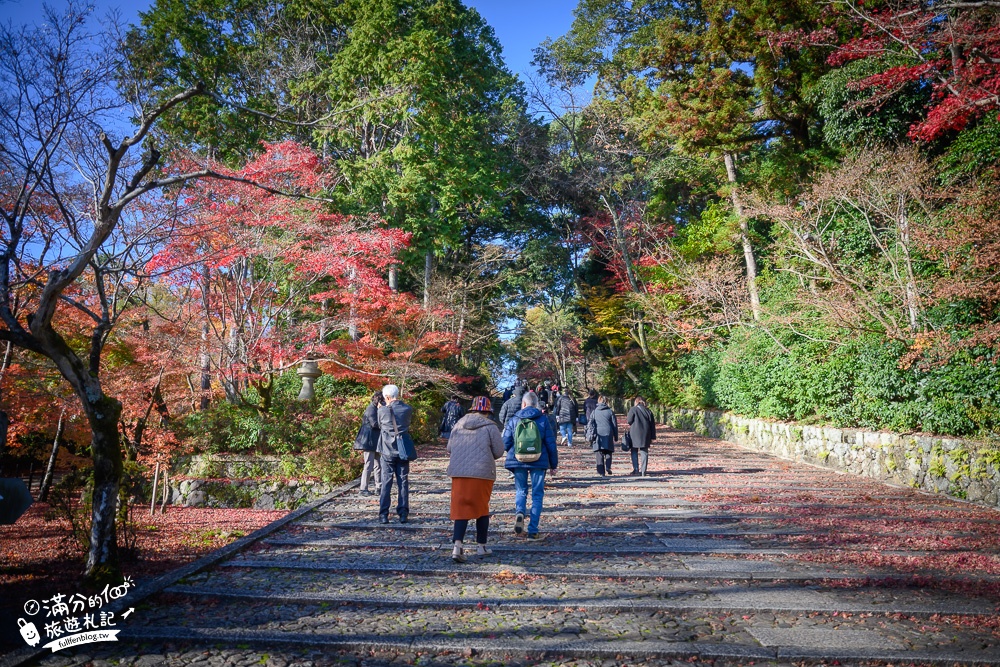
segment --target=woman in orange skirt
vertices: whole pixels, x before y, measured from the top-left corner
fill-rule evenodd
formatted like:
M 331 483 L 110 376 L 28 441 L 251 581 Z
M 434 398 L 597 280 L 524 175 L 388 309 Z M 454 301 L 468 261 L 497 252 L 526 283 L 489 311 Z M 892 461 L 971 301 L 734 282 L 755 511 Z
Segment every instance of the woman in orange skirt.
M 500 431 L 491 417 L 492 409 L 488 396 L 478 396 L 473 401 L 470 411 L 454 425 L 447 447 L 450 456 L 448 474 L 452 479 L 450 518 L 454 521 L 454 546 L 452 557 L 454 561 L 461 563 L 466 561 L 463 544 L 469 521 L 476 520 L 477 555 L 488 555 L 492 552 L 486 547 L 490 514 L 489 503 L 496 476 L 496 460 L 504 454 L 504 447 Z

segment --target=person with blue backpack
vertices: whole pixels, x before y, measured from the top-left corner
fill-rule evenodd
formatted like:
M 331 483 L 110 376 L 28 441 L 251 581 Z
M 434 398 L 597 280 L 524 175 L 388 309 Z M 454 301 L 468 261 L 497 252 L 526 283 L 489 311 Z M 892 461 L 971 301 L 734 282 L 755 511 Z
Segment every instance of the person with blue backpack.
M 515 515 L 514 534 L 519 535 L 524 532 L 524 522 L 527 506 L 528 481 L 531 485 L 531 508 L 527 529 L 527 539 L 540 539 L 539 524 L 543 502 L 545 477 L 548 470 L 556 470 L 558 466 L 558 457 L 555 432 L 546 416 L 540 409 L 539 397 L 533 392 L 528 392 L 522 398 L 521 409 L 506 421 L 503 436 L 503 440 L 506 453 L 505 468 L 513 472 L 515 487 Z

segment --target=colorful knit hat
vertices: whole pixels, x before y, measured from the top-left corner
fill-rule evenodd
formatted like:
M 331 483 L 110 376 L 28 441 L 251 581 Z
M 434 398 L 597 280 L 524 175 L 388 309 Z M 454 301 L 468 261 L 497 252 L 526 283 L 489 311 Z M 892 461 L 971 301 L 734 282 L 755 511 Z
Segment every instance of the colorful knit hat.
M 491 402 L 488 396 L 476 396 L 473 400 L 470 411 L 487 413 L 492 412 Z

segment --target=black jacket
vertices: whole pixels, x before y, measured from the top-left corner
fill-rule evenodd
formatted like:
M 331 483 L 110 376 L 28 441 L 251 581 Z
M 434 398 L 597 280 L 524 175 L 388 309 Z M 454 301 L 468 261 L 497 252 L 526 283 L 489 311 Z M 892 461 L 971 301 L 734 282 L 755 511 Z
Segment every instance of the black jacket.
M 464 410 L 458 402 L 453 400 L 448 400 L 441 409 L 442 415 L 442 419 L 439 426 L 439 435 L 446 435 L 450 433 L 454 426 L 464 414 Z
M 597 398 L 587 398 L 584 402 L 585 418 L 589 423 L 591 415 L 598 404 Z
M 596 452 L 597 450 L 610 451 L 614 449 L 614 444 L 618 439 L 618 430 L 616 417 L 614 412 L 607 404 L 599 404 L 592 413 L 588 425 L 593 423 L 592 427 L 596 433 L 597 437 L 592 444 L 592 450 Z
M 504 403 L 498 416 L 498 420 L 501 426 L 505 426 L 509 420 L 516 413 L 521 410 L 521 404 L 523 397 L 526 392 L 526 388 L 520 385 L 514 392 L 511 398 Z
M 651 411 L 646 407 L 638 405 L 631 408 L 627 415 L 627 421 L 632 442 L 632 446 L 637 449 L 647 449 L 656 436 L 655 427 L 655 420 Z
M 554 410 L 556 417 L 557 424 L 570 423 L 575 423 L 578 415 L 578 406 L 576 400 L 567 394 L 562 394 L 559 398 Z

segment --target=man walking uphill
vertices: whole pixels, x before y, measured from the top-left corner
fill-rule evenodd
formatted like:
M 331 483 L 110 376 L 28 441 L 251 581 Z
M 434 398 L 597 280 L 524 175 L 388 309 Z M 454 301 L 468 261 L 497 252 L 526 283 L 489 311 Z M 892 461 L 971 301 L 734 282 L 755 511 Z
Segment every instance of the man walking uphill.
M 502 406 L 498 417 L 501 428 L 504 428 L 507 422 L 511 417 L 521 409 L 521 404 L 523 397 L 527 392 L 527 385 L 522 382 L 518 382 L 514 388 L 512 395 Z
M 382 524 L 388 523 L 388 517 L 391 501 L 391 493 L 394 476 L 397 484 L 397 513 L 401 523 L 407 523 L 409 510 L 408 499 L 409 491 L 408 484 L 409 460 L 399 456 L 400 448 L 408 444 L 412 449 L 412 440 L 409 432 L 412 415 L 412 407 L 404 403 L 399 397 L 399 388 L 395 385 L 387 385 L 381 390 L 387 404 L 378 408 L 378 419 L 381 432 L 379 447 L 382 481 L 380 497 L 379 520 Z M 409 441 L 405 443 L 400 440 Z
M 564 390 L 557 399 L 554 410 L 559 431 L 563 440 L 568 447 L 572 447 L 572 440 L 576 423 L 578 418 L 579 406 L 569 390 Z
M 538 532 L 543 500 L 546 470 L 554 470 L 559 466 L 555 434 L 547 418 L 539 408 L 539 398 L 534 392 L 528 392 L 522 399 L 522 409 L 510 418 L 505 425 L 503 439 L 506 452 L 505 467 L 513 473 L 515 484 L 515 520 L 514 531 L 517 536 L 524 532 L 524 519 L 526 511 L 528 484 L 530 480 L 532 503 L 527 532 L 528 539 L 539 539 Z

